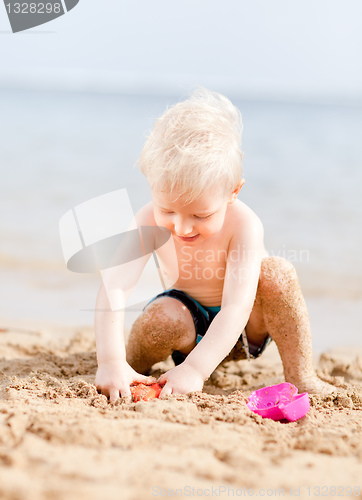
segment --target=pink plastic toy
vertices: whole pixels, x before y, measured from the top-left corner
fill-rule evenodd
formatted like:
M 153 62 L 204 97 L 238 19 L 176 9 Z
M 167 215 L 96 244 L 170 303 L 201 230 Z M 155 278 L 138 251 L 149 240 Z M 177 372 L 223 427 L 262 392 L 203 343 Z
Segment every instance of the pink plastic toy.
M 252 411 L 266 418 L 270 418 L 274 420 L 279 420 L 286 419 L 290 421 L 295 421 L 305 416 L 309 410 L 310 406 L 308 393 L 303 393 L 298 395 L 298 391 L 296 387 L 289 383 L 284 383 L 276 385 L 270 386 L 255 391 L 250 395 L 247 407 Z

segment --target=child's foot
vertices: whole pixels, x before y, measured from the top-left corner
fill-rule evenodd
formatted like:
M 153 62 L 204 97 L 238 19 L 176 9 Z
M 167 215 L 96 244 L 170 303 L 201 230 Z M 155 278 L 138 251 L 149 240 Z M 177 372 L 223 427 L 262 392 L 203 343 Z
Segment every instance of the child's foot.
M 345 391 L 341 388 L 336 387 L 328 383 L 323 381 L 317 376 L 313 376 L 305 380 L 299 381 L 299 383 L 292 382 L 298 389 L 299 393 L 307 392 L 310 394 L 315 394 L 323 396 L 338 392 L 343 392 Z

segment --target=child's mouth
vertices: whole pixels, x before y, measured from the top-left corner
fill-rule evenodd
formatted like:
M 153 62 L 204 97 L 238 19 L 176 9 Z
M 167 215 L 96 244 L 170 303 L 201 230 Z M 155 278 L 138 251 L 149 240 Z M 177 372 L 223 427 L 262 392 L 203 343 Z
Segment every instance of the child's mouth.
M 181 241 L 188 242 L 192 242 L 196 240 L 199 236 L 199 234 L 195 235 L 191 237 L 182 237 L 178 235 L 177 234 L 177 239 L 178 237 Z

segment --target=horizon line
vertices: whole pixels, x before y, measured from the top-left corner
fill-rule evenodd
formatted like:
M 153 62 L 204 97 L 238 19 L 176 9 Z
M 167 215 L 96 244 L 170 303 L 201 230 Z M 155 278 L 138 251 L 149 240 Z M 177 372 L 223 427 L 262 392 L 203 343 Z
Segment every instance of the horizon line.
M 76 70 L 68 68 L 55 68 L 51 69 L 37 68 L 26 68 L 22 70 L 14 69 L 0 72 L 0 90 L 28 90 L 53 92 L 88 93 L 96 94 L 183 98 L 194 88 L 201 85 L 224 94 L 233 99 L 253 101 L 332 105 L 362 106 L 362 93 L 353 89 L 347 90 L 317 86 L 289 85 L 288 88 L 277 85 L 250 85 L 238 78 L 212 75 L 181 75 L 142 73 L 135 73 L 114 71 Z

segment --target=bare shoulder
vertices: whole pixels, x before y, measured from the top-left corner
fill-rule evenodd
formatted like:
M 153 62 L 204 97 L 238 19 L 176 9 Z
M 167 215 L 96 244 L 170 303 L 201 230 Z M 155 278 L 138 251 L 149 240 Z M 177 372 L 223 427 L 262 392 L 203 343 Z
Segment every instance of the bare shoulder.
M 145 252 L 150 254 L 154 250 L 158 250 L 166 244 L 170 240 L 171 233 L 168 229 L 158 226 L 154 218 L 154 214 L 152 201 L 141 208 L 136 214 L 135 219 L 143 246 Z
M 145 205 L 139 210 L 135 216 L 135 219 L 138 227 L 143 226 L 155 226 L 157 225 L 155 221 L 154 216 L 152 202 L 149 202 L 149 203 Z
M 263 225 L 260 219 L 256 214 L 251 208 L 238 199 L 228 207 L 226 222 L 233 234 L 240 234 L 251 233 L 258 234 L 262 236 L 264 231 L 263 229 Z
M 260 219 L 251 208 L 239 200 L 235 200 L 233 204 L 230 205 L 228 221 L 230 238 L 229 252 L 240 251 L 240 247 L 243 249 L 242 254 L 250 258 L 253 256 L 267 257 L 268 254 L 265 248 L 264 239 L 264 229 Z M 251 250 L 249 251 L 245 252 L 245 250 Z

